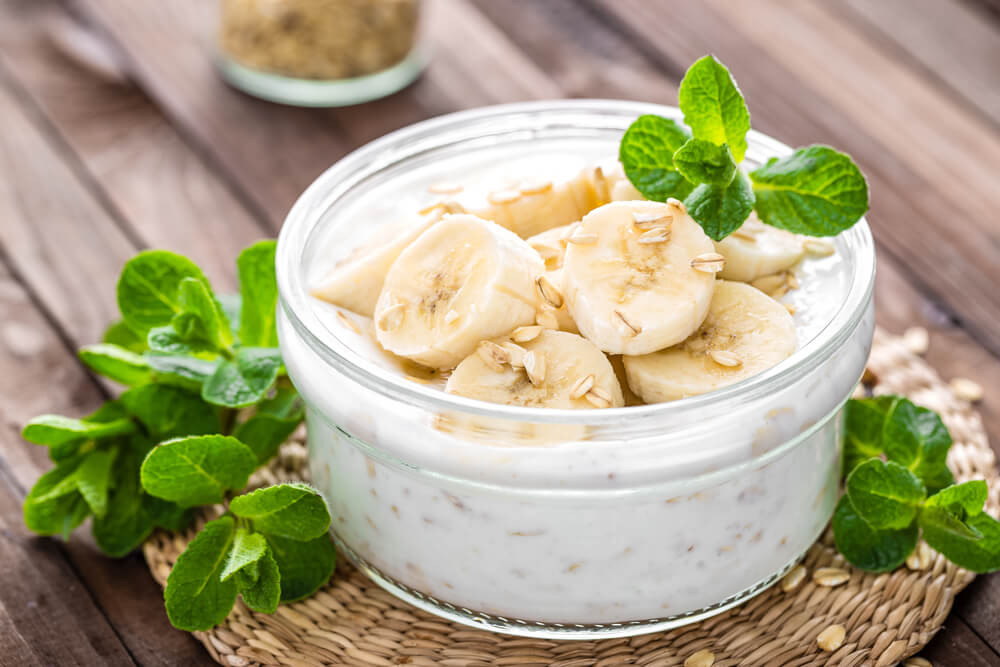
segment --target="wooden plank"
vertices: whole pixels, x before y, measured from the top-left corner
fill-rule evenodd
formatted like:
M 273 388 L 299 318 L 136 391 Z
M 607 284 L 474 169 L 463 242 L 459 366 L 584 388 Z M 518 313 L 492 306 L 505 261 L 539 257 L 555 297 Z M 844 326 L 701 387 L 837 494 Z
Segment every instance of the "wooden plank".
M 868 175 L 873 194 L 872 218 L 877 238 L 907 269 L 909 278 L 960 318 L 977 339 L 994 352 L 1000 352 L 1000 331 L 993 324 L 996 312 L 1000 312 L 1000 294 L 983 275 L 989 275 L 1000 262 L 1000 247 L 995 240 L 995 232 L 972 211 L 982 207 L 972 199 L 996 200 L 996 189 L 970 190 L 969 184 L 944 191 L 938 187 L 952 176 L 929 179 L 916 170 L 919 161 L 938 160 L 923 150 L 924 137 L 893 141 L 891 150 L 880 135 L 869 133 L 851 107 L 856 99 L 843 94 L 836 98 L 825 82 L 832 73 L 833 54 L 828 50 L 823 53 L 828 64 L 817 73 L 797 70 L 808 56 L 789 52 L 780 61 L 763 42 L 775 36 L 755 16 L 752 23 L 734 21 L 735 7 L 746 8 L 744 3 L 729 5 L 726 14 L 700 2 L 663 3 L 634 0 L 593 0 L 610 19 L 625 27 L 660 64 L 672 71 L 711 51 L 732 66 L 747 95 L 757 128 L 795 144 L 828 142 L 854 155 Z M 979 161 L 979 155 L 994 155 L 999 137 L 983 135 L 964 157 Z M 856 73 L 856 79 L 878 80 L 868 69 Z M 888 106 L 895 91 L 881 91 L 883 103 Z M 921 110 L 906 109 L 904 119 Z M 966 130 L 956 128 L 956 136 L 965 137 Z M 953 148 L 946 160 L 957 161 Z M 951 108 L 949 118 L 963 117 Z M 967 118 L 974 128 L 979 118 Z M 982 176 L 970 180 L 982 185 Z M 896 125 L 907 127 L 899 117 Z M 956 228 L 946 222 L 956 220 Z
M 993 646 L 991 646 L 964 622 L 952 616 L 946 622 L 944 627 L 919 654 L 934 665 L 941 667 L 994 667 L 1000 663 L 1000 657 Z
M 44 449 L 22 441 L 19 428 L 32 416 L 46 411 L 79 416 L 97 407 L 104 398 L 5 265 L 0 263 L 0 450 L 4 453 L 0 462 L 0 550 L 0 616 L 7 616 L 0 624 L 0 664 L 82 664 L 131 664 L 130 653 L 142 664 L 205 664 L 203 648 L 184 633 L 171 629 L 163 611 L 161 593 L 139 559 L 112 560 L 101 556 L 85 536 L 76 536 L 67 544 L 32 536 L 22 524 L 20 503 L 24 493 L 50 465 Z M 31 654 L 18 653 L 21 642 L 29 646 Z M 14 629 L 22 640 L 5 633 Z M 124 638 L 127 651 L 118 639 Z
M 962 99 L 1000 125 L 1000 21 L 988 11 L 974 3 L 952 0 L 882 0 L 875 2 L 860 0 L 847 0 L 843 3 L 829 3 L 832 11 L 843 11 L 860 29 L 869 31 L 876 42 L 899 51 L 934 77 L 937 83 Z
M 121 48 L 140 83 L 165 111 L 240 188 L 242 193 L 277 227 L 298 194 L 322 171 L 348 150 L 386 132 L 430 116 L 482 103 L 554 96 L 556 92 L 540 72 L 533 72 L 499 32 L 469 6 L 455 0 L 439 0 L 429 3 L 430 38 L 437 57 L 427 72 L 415 85 L 387 99 L 361 107 L 330 110 L 297 109 L 254 100 L 222 84 L 212 64 L 210 49 L 214 4 L 192 0 L 144 5 L 103 0 L 81 0 L 80 6 Z M 482 76 L 488 68 L 504 74 L 494 79 Z M 470 48 L 469 35 L 475 35 L 475 48 Z M 446 11 L 447 21 L 434 19 Z M 516 68 L 520 77 L 505 75 Z
M 33 102 L 73 152 L 62 155 L 70 162 L 80 159 L 78 174 L 99 187 L 111 213 L 139 245 L 165 248 L 185 253 L 228 287 L 235 285 L 235 257 L 244 246 L 265 235 L 265 228 L 252 218 L 223 181 L 218 178 L 140 91 L 134 88 L 104 84 L 87 71 L 75 66 L 50 46 L 47 38 L 52 25 L 61 31 L 73 26 L 55 20 L 64 16 L 64 10 L 52 0 L 42 0 L 29 4 L 0 4 L 0 62 L 25 98 Z

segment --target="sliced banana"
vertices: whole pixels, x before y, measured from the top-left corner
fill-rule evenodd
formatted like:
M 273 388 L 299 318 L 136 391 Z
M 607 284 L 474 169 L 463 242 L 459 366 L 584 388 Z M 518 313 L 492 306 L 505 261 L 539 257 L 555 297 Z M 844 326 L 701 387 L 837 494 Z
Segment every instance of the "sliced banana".
M 674 400 L 709 392 L 741 381 L 774 366 L 791 355 L 797 347 L 795 326 L 791 316 L 784 306 L 750 285 L 738 282 L 718 281 L 708 314 L 700 328 L 683 343 L 661 351 L 639 356 L 627 356 L 623 358 L 629 386 L 646 402 L 651 403 Z
M 622 355 L 609 355 L 607 357 L 613 368 L 622 390 L 626 408 L 632 406 L 645 405 L 645 402 L 636 394 L 630 388 L 627 381 L 627 374 L 625 369 Z
M 591 244 L 568 244 L 564 261 L 564 292 L 570 313 L 581 333 L 604 351 L 613 354 L 646 354 L 681 342 L 697 329 L 707 313 L 721 259 L 715 254 L 712 242 L 689 216 L 681 203 L 673 200 L 669 204 L 642 201 L 614 202 L 598 208 L 584 217 L 577 233 L 597 236 Z
M 611 201 L 634 201 L 647 199 L 635 187 L 628 179 L 623 179 L 616 182 L 612 188 L 611 193 Z
M 750 282 L 760 277 L 785 271 L 800 261 L 806 252 L 802 239 L 795 234 L 767 225 L 760 221 L 755 212 L 751 212 L 750 216 L 741 227 L 720 242 L 716 242 L 716 250 L 726 258 L 725 267 L 719 275 L 723 279 L 744 282 Z
M 331 269 L 321 281 L 311 289 L 311 295 L 367 317 L 372 317 L 383 284 L 392 264 L 409 244 L 440 219 L 442 214 L 439 208 L 425 214 L 380 228 L 367 242 L 352 252 L 348 257 Z
M 547 271 L 545 275 L 548 283 L 558 291 L 559 299 L 546 298 L 540 294 L 542 301 L 539 312 L 536 316 L 536 322 L 542 324 L 544 328 L 554 329 L 579 335 L 579 330 L 572 316 L 569 312 L 567 304 L 563 295 L 563 268 Z
M 526 242 L 502 227 L 469 214 L 456 214 L 446 216 L 409 245 L 399 256 L 389 271 L 376 305 L 374 315 L 378 342 L 388 351 L 429 367 L 443 369 L 452 368 L 473 352 L 481 340 L 507 334 L 519 326 L 533 324 L 539 304 L 536 279 L 544 273 L 544 263 Z
M 554 184 L 550 181 L 527 181 L 493 192 L 489 196 L 489 207 L 473 212 L 484 219 L 491 220 L 525 238 L 532 237 L 553 228 L 569 224 L 582 218 L 586 213 L 609 200 L 608 186 L 600 167 L 589 167 L 567 182 Z
M 545 263 L 546 269 L 551 271 L 562 267 L 566 247 L 569 237 L 576 227 L 576 222 L 550 229 L 530 237 L 526 239 L 528 243 L 542 258 Z
M 510 338 L 499 338 L 481 342 L 476 351 L 460 363 L 448 379 L 446 392 L 480 400 L 509 405 L 571 409 L 586 409 L 625 406 L 622 390 L 612 367 L 603 353 L 589 341 L 577 335 L 558 331 L 544 330 L 530 340 L 514 343 Z

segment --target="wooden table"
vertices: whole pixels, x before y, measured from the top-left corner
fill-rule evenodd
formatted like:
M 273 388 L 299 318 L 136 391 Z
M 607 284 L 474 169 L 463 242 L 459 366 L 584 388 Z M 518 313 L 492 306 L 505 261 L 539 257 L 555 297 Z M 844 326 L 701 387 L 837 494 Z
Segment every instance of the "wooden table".
M 32 537 L 21 524 L 20 502 L 48 463 L 45 452 L 18 437 L 23 422 L 40 411 L 78 415 L 95 408 L 110 392 L 74 359 L 74 347 L 96 341 L 115 311 L 114 284 L 120 265 L 140 247 L 163 247 L 192 256 L 221 287 L 232 287 L 236 252 L 256 238 L 274 235 L 294 198 L 321 170 L 355 147 L 381 134 L 429 116 L 492 103 L 567 96 L 624 98 L 675 103 L 678 79 L 693 59 L 712 51 L 731 67 L 747 94 L 755 127 L 793 144 L 825 142 L 852 153 L 868 176 L 872 193 L 871 220 L 879 250 L 878 313 L 881 325 L 896 332 L 917 324 L 931 329 L 930 361 L 945 377 L 970 376 L 988 389 L 980 406 L 994 444 L 1000 439 L 1000 362 L 1000 5 L 994 0 L 789 0 L 652 2 L 647 0 L 431 0 L 428 32 L 434 63 L 416 85 L 390 98 L 353 109 L 301 110 L 259 102 L 223 86 L 209 62 L 214 3 L 208 0 L 80 0 L 69 6 L 55 0 L 0 0 L 0 488 L 0 665 L 189 665 L 210 663 L 200 644 L 167 624 L 159 591 L 138 555 L 114 562 L 99 555 L 83 533 L 65 543 Z M 1000 665 L 1000 575 L 982 577 L 960 596 L 948 624 L 923 654 L 936 665 Z M 104 80 L 66 58 L 47 38 L 72 28 L 72 15 L 110 64 Z

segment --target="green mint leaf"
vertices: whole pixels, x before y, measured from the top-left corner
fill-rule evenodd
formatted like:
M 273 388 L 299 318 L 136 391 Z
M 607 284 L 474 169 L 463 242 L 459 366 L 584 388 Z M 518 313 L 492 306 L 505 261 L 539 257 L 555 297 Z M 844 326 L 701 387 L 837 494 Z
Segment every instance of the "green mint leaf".
M 208 285 L 208 281 L 197 266 L 187 258 L 167 251 L 154 250 L 141 252 L 125 264 L 117 286 L 117 300 L 124 321 L 137 334 L 145 336 L 151 328 L 169 324 L 175 315 L 183 310 L 178 298 L 179 285 L 184 278 L 194 278 Z
M 136 334 L 123 320 L 119 320 L 111 325 L 105 332 L 102 338 L 102 342 L 107 344 L 116 345 L 138 354 L 143 352 L 146 348 L 146 343 L 144 338 Z
M 871 459 L 856 467 L 846 479 L 846 492 L 855 511 L 875 529 L 902 529 L 913 523 L 919 507 L 926 496 L 926 490 L 922 482 L 908 469 L 894 462 L 884 462 L 878 459 Z
M 207 360 L 189 356 L 185 354 L 168 354 L 146 353 L 146 358 L 154 372 L 156 381 L 177 386 L 200 393 L 204 382 L 213 375 L 222 363 L 222 359 Z
M 179 387 L 163 384 L 150 384 L 130 389 L 121 395 L 120 400 L 126 407 L 156 439 L 167 439 L 185 436 L 217 433 L 220 429 L 218 417 L 214 408 L 203 401 L 199 396 Z
M 271 614 L 276 611 L 281 598 L 281 589 L 280 572 L 277 564 L 268 547 L 256 564 L 257 576 L 251 578 L 245 569 L 237 571 L 235 577 L 237 588 L 246 605 L 253 610 L 262 613 Z
M 74 474 L 78 490 L 96 517 L 103 517 L 108 510 L 109 492 L 112 482 L 112 469 L 117 452 L 115 449 L 93 450 L 84 456 L 82 461 Z
M 266 534 L 305 542 L 318 538 L 326 533 L 331 523 L 331 517 L 325 500 L 314 488 L 302 483 L 286 483 L 259 489 L 250 493 L 233 498 L 230 504 L 230 510 L 238 517 L 251 520 L 254 529 Z
M 882 396 L 869 399 L 852 399 L 848 401 L 845 412 L 845 433 L 843 473 L 845 477 L 859 464 L 870 458 L 877 457 L 883 453 L 882 442 L 882 435 L 887 416 L 899 398 L 894 396 Z
M 242 301 L 241 296 L 237 293 L 222 293 L 215 296 L 229 324 L 231 332 L 239 332 L 240 313 L 242 306 Z
M 23 517 L 26 526 L 35 533 L 42 535 L 62 535 L 65 539 L 90 513 L 90 508 L 77 489 L 75 478 L 76 470 L 81 461 L 79 457 L 60 462 L 40 477 L 26 497 L 23 506 Z
M 737 172 L 729 186 L 717 186 L 706 184 L 699 185 L 690 193 L 684 201 L 690 215 L 703 229 L 712 240 L 720 241 L 740 227 L 752 211 L 754 203 L 754 195 L 746 176 L 741 172 Z
M 193 511 L 188 508 L 184 508 L 172 502 L 144 493 L 142 497 L 144 510 L 155 526 L 173 532 L 181 532 L 189 526 L 194 517 Z M 140 476 L 136 475 L 137 481 Z
M 988 497 L 988 490 L 987 483 L 982 480 L 974 480 L 944 488 L 929 498 L 925 503 L 925 507 L 940 507 L 948 510 L 954 514 L 964 516 L 973 516 L 982 512 Z
M 232 517 L 225 516 L 207 524 L 189 544 L 186 549 L 178 558 L 168 578 L 164 595 L 168 617 L 174 627 L 188 631 L 200 631 L 209 629 L 225 620 L 235 603 L 237 592 L 236 581 L 230 580 L 223 581 L 220 577 L 234 538 L 235 524 Z
M 154 448 L 147 456 L 141 465 L 141 479 L 143 488 L 152 495 L 176 503 L 182 507 L 220 503 L 228 490 L 239 490 L 246 486 L 249 476 L 257 467 L 256 458 L 251 450 L 234 438 L 220 435 L 205 435 L 167 441 Z
M 96 439 L 129 434 L 135 430 L 135 425 L 128 417 L 105 422 L 71 418 L 55 415 L 41 415 L 30 420 L 25 426 L 22 432 L 24 439 L 36 444 L 51 446 L 56 446 L 76 441 Z
M 723 187 L 732 182 L 737 170 L 737 165 L 727 144 L 717 145 L 702 139 L 692 138 L 677 150 L 673 157 L 673 162 L 676 169 L 691 183 L 701 183 Z
M 876 572 L 890 571 L 900 566 L 913 551 L 918 541 L 919 531 L 916 522 L 897 530 L 875 530 L 855 510 L 848 497 L 845 495 L 840 498 L 833 517 L 834 536 L 837 549 L 852 565 L 864 570 Z
M 336 561 L 336 552 L 329 535 L 324 534 L 314 540 L 303 542 L 272 535 L 266 536 L 271 552 L 280 572 L 281 600 L 287 602 L 309 597 L 325 584 L 333 572 Z
M 252 533 L 243 528 L 239 528 L 234 536 L 233 545 L 230 551 L 224 568 L 220 575 L 221 579 L 224 581 L 230 578 L 238 572 L 252 564 L 257 563 L 264 555 L 268 548 L 266 541 L 263 536 L 257 533 Z M 253 579 L 258 578 L 254 575 Z
M 212 355 L 216 354 L 216 348 L 206 341 L 198 338 L 186 338 L 179 333 L 175 327 L 176 321 L 175 317 L 175 323 L 171 325 L 156 327 L 150 330 L 147 339 L 149 349 L 155 353 L 162 353 L 172 355 Z
M 229 326 L 229 322 L 220 305 L 204 282 L 194 278 L 185 278 L 179 283 L 178 300 L 183 309 L 181 315 L 188 314 L 194 316 L 194 330 L 187 332 L 186 339 L 199 338 L 206 341 L 215 348 L 221 350 L 228 349 L 233 343 L 233 336 Z
M 935 412 L 917 406 L 907 399 L 899 397 L 892 405 L 888 412 L 882 435 L 882 447 L 888 459 L 904 465 L 917 474 L 932 491 L 948 486 L 955 481 L 946 464 L 947 453 L 952 444 L 952 439 L 945 425 Z
M 670 197 L 682 199 L 690 193 L 694 186 L 677 171 L 673 163 L 673 155 L 690 137 L 688 130 L 672 120 L 654 115 L 641 115 L 625 132 L 620 144 L 619 157 L 627 177 L 647 199 L 664 202 Z
M 133 386 L 148 383 L 152 378 L 152 374 L 149 364 L 142 355 L 120 346 L 106 343 L 84 346 L 78 351 L 78 355 L 82 362 L 95 372 L 112 380 L 128 386 Z
M 141 545 L 153 530 L 154 522 L 146 510 L 146 506 L 143 500 L 150 498 L 141 492 L 139 485 L 139 460 L 134 452 L 129 448 L 124 448 L 115 464 L 115 472 L 116 484 L 109 497 L 107 511 L 103 517 L 95 517 L 92 526 L 92 533 L 98 546 L 106 555 L 117 558 L 126 556 Z
M 202 397 L 205 401 L 220 406 L 237 408 L 250 406 L 266 397 L 269 390 L 276 380 L 282 364 L 280 352 L 277 348 L 258 348 L 242 347 L 237 350 L 235 361 L 226 361 L 220 364 L 213 375 L 206 380 L 202 388 Z
M 959 566 L 974 572 L 981 573 L 991 572 L 1000 569 L 1000 522 L 983 512 L 967 518 L 964 522 L 943 508 L 931 506 L 923 509 L 920 514 L 919 522 L 923 532 L 923 536 L 929 545 Z
M 684 121 L 690 127 L 694 137 L 719 145 L 728 144 L 737 163 L 742 161 L 747 148 L 746 135 L 750 128 L 750 116 L 743 95 L 727 68 L 713 56 L 709 55 L 698 60 L 690 66 L 680 84 L 678 94 L 679 106 L 684 114 Z
M 750 173 L 756 198 L 756 210 L 760 219 L 769 225 L 792 232 L 813 236 L 834 236 L 855 224 L 868 209 L 868 193 L 866 179 L 850 157 L 827 146 L 814 145 L 796 150 L 793 154 L 779 159 L 774 158 Z
M 304 417 L 303 404 L 297 393 L 291 388 L 279 388 L 274 398 L 262 401 L 258 406 L 255 414 L 237 425 L 233 433 L 235 437 L 252 449 L 261 463 L 265 462 L 277 454 L 279 447 L 294 431 Z
M 242 345 L 250 347 L 276 347 L 278 343 L 276 326 L 277 290 L 275 271 L 275 256 L 276 242 L 268 240 L 255 243 L 242 251 L 237 261 L 240 284 L 241 305 L 239 335 Z

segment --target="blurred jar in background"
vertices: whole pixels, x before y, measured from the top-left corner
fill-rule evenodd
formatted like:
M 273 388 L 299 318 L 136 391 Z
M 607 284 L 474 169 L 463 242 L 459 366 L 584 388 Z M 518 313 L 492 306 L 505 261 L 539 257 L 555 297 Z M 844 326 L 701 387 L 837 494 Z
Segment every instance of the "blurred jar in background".
M 221 72 L 231 84 L 253 95 L 274 101 L 301 106 L 339 106 L 359 103 L 388 95 L 406 86 L 418 76 L 425 62 L 418 43 L 419 0 L 222 0 L 219 39 Z

